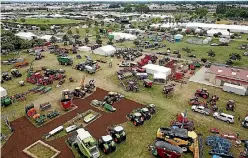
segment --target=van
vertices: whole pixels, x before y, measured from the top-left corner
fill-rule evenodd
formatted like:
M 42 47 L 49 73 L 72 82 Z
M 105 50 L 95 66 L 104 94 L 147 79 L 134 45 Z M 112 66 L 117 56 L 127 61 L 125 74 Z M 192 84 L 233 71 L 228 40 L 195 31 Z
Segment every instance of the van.
M 228 114 L 217 112 L 216 111 L 213 115 L 214 118 L 217 119 L 230 123 L 234 123 L 234 116 Z

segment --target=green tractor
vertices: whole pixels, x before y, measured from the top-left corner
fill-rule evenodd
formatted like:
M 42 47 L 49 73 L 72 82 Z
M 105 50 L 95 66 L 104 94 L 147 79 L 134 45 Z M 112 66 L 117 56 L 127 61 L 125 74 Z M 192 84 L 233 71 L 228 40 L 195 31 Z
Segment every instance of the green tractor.
M 63 57 L 59 56 L 61 57 L 57 57 L 57 59 L 60 65 L 72 65 L 73 63 L 73 61 L 71 57 Z
M 74 147 L 83 157 L 92 158 L 96 158 L 100 157 L 100 153 L 97 146 L 97 142 L 94 137 L 92 137 L 90 133 L 82 128 L 80 128 L 76 131 L 76 135 L 69 137 L 67 141 L 69 145 L 73 148 Z
M 114 124 L 113 126 L 109 126 L 107 129 L 107 133 L 114 139 L 115 143 L 120 143 L 126 140 L 126 134 L 123 127 L 119 125 L 115 126 Z
M 12 101 L 10 97 L 6 96 L 5 96 L 1 98 L 1 106 L 6 107 L 12 104 Z
M 116 146 L 115 142 L 114 142 L 112 137 L 109 135 L 105 135 L 107 136 L 102 136 L 98 141 L 99 148 L 106 154 L 108 154 L 115 151 L 116 150 Z

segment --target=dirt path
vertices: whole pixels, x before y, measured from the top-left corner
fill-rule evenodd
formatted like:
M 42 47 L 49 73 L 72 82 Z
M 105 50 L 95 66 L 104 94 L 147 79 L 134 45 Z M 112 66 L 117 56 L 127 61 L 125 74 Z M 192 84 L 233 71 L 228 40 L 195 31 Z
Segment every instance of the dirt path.
M 24 117 L 22 117 L 12 122 L 12 126 L 16 130 L 10 138 L 2 148 L 2 158 L 23 158 L 28 157 L 21 151 L 26 147 L 38 140 L 46 133 L 47 133 L 58 126 L 63 124 L 67 121 L 71 119 L 77 114 L 89 110 L 87 109 L 92 109 L 102 115 L 101 117 L 86 127 L 88 131 L 96 138 L 106 134 L 106 127 L 113 124 L 119 124 L 123 123 L 127 121 L 126 114 L 139 107 L 142 107 L 142 105 L 128 99 L 124 99 L 116 103 L 114 103 L 114 107 L 116 107 L 117 111 L 113 113 L 107 113 L 99 110 L 91 106 L 90 105 L 91 100 L 96 99 L 102 99 L 106 94 L 107 96 L 107 91 L 97 88 L 96 92 L 84 99 L 76 99 L 73 101 L 78 107 L 77 109 L 70 112 L 58 118 L 39 128 L 35 128 L 29 120 Z M 61 151 L 59 157 L 64 158 L 69 158 L 74 156 L 70 149 L 66 146 L 65 141 L 68 136 L 60 138 L 46 143 L 47 143 L 53 146 L 57 149 Z

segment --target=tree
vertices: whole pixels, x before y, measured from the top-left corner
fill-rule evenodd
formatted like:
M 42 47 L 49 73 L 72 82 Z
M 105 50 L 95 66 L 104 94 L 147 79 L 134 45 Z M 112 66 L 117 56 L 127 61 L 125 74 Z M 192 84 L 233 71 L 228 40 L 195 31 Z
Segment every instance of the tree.
M 80 32 L 78 28 L 76 28 L 76 33 L 79 34 Z
M 53 35 L 50 39 L 50 42 L 54 44 L 57 42 L 57 38 L 54 36 Z
M 32 43 L 31 42 L 26 40 L 22 40 L 21 43 L 21 47 L 19 48 L 23 49 L 27 49 L 31 47 L 32 45 Z
M 67 33 L 67 34 L 71 36 L 72 34 L 72 30 L 68 30 Z
M 67 34 L 66 34 L 62 37 L 63 41 L 69 41 L 69 38 Z
M 26 20 L 25 18 L 21 18 L 20 20 L 23 24 L 24 22 L 25 24 Z
M 130 5 L 126 5 L 123 10 L 125 12 L 130 13 L 132 10 L 132 6 Z
M 195 12 L 200 18 L 202 18 L 206 16 L 208 12 L 209 11 L 205 8 L 197 8 Z

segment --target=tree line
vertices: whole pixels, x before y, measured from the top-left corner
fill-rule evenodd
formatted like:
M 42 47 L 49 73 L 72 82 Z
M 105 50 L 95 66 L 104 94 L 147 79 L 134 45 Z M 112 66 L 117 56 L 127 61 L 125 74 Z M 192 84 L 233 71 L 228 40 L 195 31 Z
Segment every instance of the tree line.
M 248 18 L 248 10 L 244 8 L 240 8 L 232 6 L 228 6 L 223 4 L 219 4 L 221 5 L 217 5 L 216 12 L 216 14 L 220 15 L 224 15 L 225 17 L 232 18 Z

